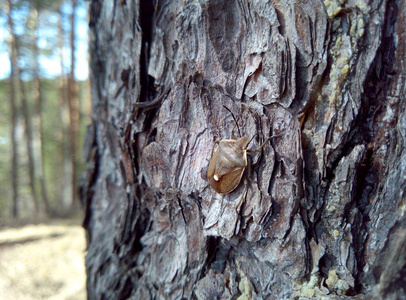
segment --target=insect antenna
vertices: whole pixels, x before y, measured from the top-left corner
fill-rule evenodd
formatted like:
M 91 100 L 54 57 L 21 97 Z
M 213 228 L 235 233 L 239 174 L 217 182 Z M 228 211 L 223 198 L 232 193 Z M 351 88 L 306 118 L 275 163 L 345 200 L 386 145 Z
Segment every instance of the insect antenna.
M 250 146 L 249 145 L 256 136 L 258 136 L 258 133 L 257 133 L 254 135 L 253 136 L 249 141 L 250 142 L 248 142 L 246 147 Z
M 222 106 L 229 111 L 233 118 L 235 122 L 235 124 L 232 130 L 232 133 L 237 125 L 237 127 L 239 133 L 240 138 L 241 136 L 240 128 L 239 128 L 237 120 L 234 115 L 229 108 L 224 105 Z

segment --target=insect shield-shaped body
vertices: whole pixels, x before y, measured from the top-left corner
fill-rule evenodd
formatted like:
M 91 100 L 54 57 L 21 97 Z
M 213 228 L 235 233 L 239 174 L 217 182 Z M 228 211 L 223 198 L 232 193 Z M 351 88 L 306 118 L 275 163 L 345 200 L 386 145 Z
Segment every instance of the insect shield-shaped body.
M 207 174 L 209 183 L 218 194 L 227 194 L 234 190 L 239 184 L 243 175 L 245 168 L 247 165 L 247 152 L 246 148 L 249 142 L 247 137 L 240 137 L 242 138 L 227 140 L 217 141 L 213 147 L 210 163 L 208 169 L 208 174 Z M 213 155 L 214 146 L 217 144 L 219 145 Z
M 221 195 L 230 193 L 239 185 L 245 169 L 247 166 L 247 152 L 255 152 L 260 151 L 265 144 L 270 139 L 268 139 L 257 149 L 247 149 L 247 148 L 251 141 L 246 137 L 241 137 L 237 139 L 233 137 L 234 139 L 217 141 L 213 146 L 207 175 L 209 183 L 216 192 Z M 235 125 L 233 129 L 237 126 L 239 132 L 239 130 L 237 121 L 232 113 L 228 108 L 224 106 L 231 114 L 235 121 Z M 217 144 L 218 146 L 215 152 L 214 149 Z

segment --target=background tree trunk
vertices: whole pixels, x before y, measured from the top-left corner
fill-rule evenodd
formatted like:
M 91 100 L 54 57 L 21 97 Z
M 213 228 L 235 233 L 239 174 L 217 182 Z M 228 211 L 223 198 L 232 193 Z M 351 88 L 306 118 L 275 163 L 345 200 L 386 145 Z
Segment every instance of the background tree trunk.
M 18 189 L 19 191 L 18 170 L 18 155 L 17 132 L 17 97 L 16 93 L 15 82 L 17 63 L 17 55 L 16 51 L 14 35 L 12 33 L 10 36 L 10 43 L 9 47 L 10 59 L 11 64 L 10 67 L 10 75 L 9 79 L 10 83 L 10 94 L 9 98 L 10 108 L 10 128 L 11 150 L 11 166 L 12 196 L 13 197 L 12 214 L 13 218 L 18 218 L 20 214 L 19 211 L 19 196 Z M 12 5 L 10 0 L 7 0 L 7 12 L 9 32 L 13 32 L 14 24 L 13 26 L 12 11 Z
M 64 209 L 60 211 L 64 211 L 72 205 L 72 200 L 73 198 L 72 193 L 74 193 L 71 182 L 73 177 L 72 172 L 71 147 L 68 136 L 69 118 L 67 87 L 67 78 L 64 68 L 64 43 L 63 41 L 65 33 L 62 25 L 64 17 L 62 5 L 59 8 L 58 33 L 58 43 L 61 75 L 58 81 L 59 85 L 59 104 L 60 124 L 58 136 L 60 151 L 60 156 L 61 168 L 64 170 L 61 175 L 60 181 L 62 188 L 59 192 L 59 199 L 60 207 Z
M 34 67 L 33 72 L 35 108 L 36 138 L 36 144 L 38 149 L 37 154 L 38 159 L 37 168 L 38 179 L 39 179 L 41 190 L 41 199 L 43 203 L 45 210 L 46 214 L 51 214 L 51 208 L 49 202 L 44 171 L 45 170 L 44 157 L 44 148 L 43 125 L 43 103 L 44 101 L 42 91 L 39 66 L 40 64 L 40 56 L 38 44 L 39 36 L 39 14 L 40 12 L 38 3 L 34 3 L 35 7 L 33 11 L 34 31 L 33 53 L 34 55 Z
M 78 153 L 79 129 L 80 120 L 79 116 L 78 89 L 75 77 L 75 69 L 76 61 L 75 57 L 76 45 L 75 21 L 76 7 L 77 5 L 76 0 L 71 0 L 72 12 L 70 18 L 71 31 L 70 32 L 70 71 L 67 83 L 67 92 L 69 116 L 69 122 L 68 131 L 69 141 L 68 143 L 71 167 L 71 186 L 72 190 L 71 195 L 72 195 L 71 210 L 73 211 L 78 208 L 77 188 L 78 170 L 78 160 L 79 162 Z
M 9 25 L 10 27 L 10 34 L 12 37 L 12 46 L 15 53 L 15 60 L 14 71 L 18 81 L 19 93 L 21 101 L 21 106 L 24 122 L 24 128 L 26 147 L 26 151 L 28 159 L 28 174 L 31 194 L 34 205 L 35 211 L 37 214 L 39 211 L 39 201 L 37 192 L 36 187 L 36 177 L 34 156 L 33 139 L 33 132 L 31 120 L 31 116 L 27 95 L 25 89 L 25 83 L 22 77 L 22 71 L 18 63 L 18 58 L 20 55 L 20 50 L 19 43 L 17 37 L 15 33 L 14 23 L 12 20 Z M 11 21 L 12 19 L 11 8 L 9 15 Z M 11 1 L 8 6 L 12 7 Z
M 24 120 L 24 128 L 26 147 L 26 151 L 28 159 L 28 171 L 30 187 L 31 194 L 34 205 L 35 211 L 37 214 L 40 211 L 38 195 L 36 187 L 36 174 L 34 154 L 33 139 L 32 118 L 26 92 L 25 87 L 24 81 L 22 77 L 21 71 L 19 67 L 17 67 L 17 73 L 19 85 L 21 102 L 21 106 Z M 18 46 L 16 50 L 18 54 Z
M 232 297 L 263 299 L 319 298 L 328 295 L 331 299 L 355 296 L 405 300 L 406 233 L 405 198 L 406 175 L 405 139 L 406 133 L 405 88 L 405 5 L 403 1 L 348 1 L 340 5 L 338 1 L 166 1 L 129 1 L 119 2 L 92 0 L 90 15 L 92 68 L 92 125 L 89 129 L 85 149 L 89 166 L 82 183 L 82 198 L 86 207 L 85 227 L 87 231 L 88 249 L 86 261 L 88 294 L 90 299 L 162 299 L 228 299 Z M 205 179 L 213 142 L 230 137 L 234 122 L 224 104 L 237 116 L 243 137 L 258 135 L 250 147 L 255 148 L 266 138 L 272 137 L 262 152 L 252 156 L 252 166 L 247 185 L 241 183 L 237 189 L 225 196 L 217 195 Z M 140 109 L 136 102 L 150 101 L 161 93 L 165 94 L 159 106 Z

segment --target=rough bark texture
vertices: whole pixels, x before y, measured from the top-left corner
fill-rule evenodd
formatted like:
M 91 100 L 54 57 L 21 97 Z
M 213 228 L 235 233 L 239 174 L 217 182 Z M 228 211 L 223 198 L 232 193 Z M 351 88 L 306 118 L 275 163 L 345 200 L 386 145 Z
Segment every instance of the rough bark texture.
M 393 299 L 404 298 L 406 254 L 405 177 L 406 170 L 405 143 L 406 130 L 405 93 L 405 4 L 401 1 L 156 1 L 124 1 L 118 2 L 93 0 L 90 14 L 92 67 L 93 124 L 89 128 L 85 152 L 90 166 L 82 181 L 82 195 L 86 208 L 88 294 L 90 299 L 190 299 L 238 299 L 342 298 L 354 296 Z M 261 153 L 251 155 L 250 172 L 246 172 L 247 182 L 228 195 L 219 196 L 208 184 L 205 178 L 214 141 L 231 137 L 234 121 L 224 105 L 237 115 L 242 135 L 249 137 L 259 134 L 249 147 L 256 148 L 265 138 L 271 138 Z M 158 106 L 141 109 L 137 102 L 151 101 L 161 93 L 165 94 Z

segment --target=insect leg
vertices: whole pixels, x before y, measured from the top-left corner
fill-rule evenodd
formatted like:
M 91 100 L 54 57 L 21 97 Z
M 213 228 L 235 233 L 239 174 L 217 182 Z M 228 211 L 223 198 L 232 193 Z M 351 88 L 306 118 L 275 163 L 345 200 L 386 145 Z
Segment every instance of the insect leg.
M 248 192 L 248 182 L 246 178 L 244 176 L 244 189 L 237 203 L 237 206 L 236 207 L 238 211 L 239 211 L 241 207 L 244 202 L 245 199 L 246 201 L 246 197 Z
M 252 141 L 258 134 L 259 133 L 256 134 L 251 138 L 247 144 L 246 148 L 247 147 L 249 146 L 249 145 Z
M 262 150 L 262 149 L 269 140 L 270 142 L 270 138 L 267 138 L 260 146 L 256 151 L 257 151 L 257 152 Z
M 265 145 L 270 139 L 271 138 L 267 138 L 260 146 L 258 149 L 248 149 L 245 151 L 250 152 L 258 152 L 262 150 L 262 149 Z
M 216 144 L 217 145 L 218 145 L 220 141 L 215 141 L 217 142 L 214 142 L 211 152 L 211 158 L 213 156 L 213 152 Z

